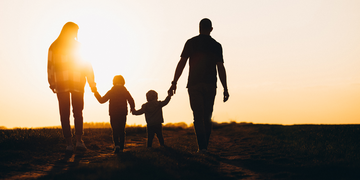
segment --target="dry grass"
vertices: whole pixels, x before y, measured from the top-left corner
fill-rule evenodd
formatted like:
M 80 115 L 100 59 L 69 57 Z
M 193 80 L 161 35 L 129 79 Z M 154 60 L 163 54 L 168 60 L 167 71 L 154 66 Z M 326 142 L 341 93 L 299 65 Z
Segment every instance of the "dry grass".
M 196 154 L 197 149 L 195 135 L 193 129 L 186 126 L 180 127 L 172 125 L 164 127 L 164 135 L 167 148 L 160 148 L 156 139 L 153 149 L 145 149 L 146 135 L 146 127 L 127 127 L 126 151 L 118 155 L 112 154 L 111 128 L 89 129 L 84 129 L 84 140 L 88 148 L 88 152 L 69 155 L 64 154 L 65 143 L 60 129 L 26 129 L 0 130 L 0 178 L 10 179 L 23 178 L 46 179 L 113 179 L 118 178 L 131 179 L 270 179 L 355 179 L 360 176 L 357 171 L 360 167 L 360 126 L 356 125 L 327 126 L 321 125 L 283 126 L 277 125 L 261 125 L 228 123 L 215 125 L 212 135 L 208 155 Z

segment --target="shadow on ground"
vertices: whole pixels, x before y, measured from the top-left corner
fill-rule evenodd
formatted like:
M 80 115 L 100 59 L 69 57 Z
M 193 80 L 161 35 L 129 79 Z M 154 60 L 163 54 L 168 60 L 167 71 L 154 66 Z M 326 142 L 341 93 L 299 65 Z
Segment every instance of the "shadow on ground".
M 164 148 L 142 149 L 132 151 L 126 151 L 117 155 L 111 153 L 102 155 L 95 158 L 91 157 L 91 162 L 87 159 L 92 155 L 87 153 L 81 154 L 76 154 L 64 155 L 62 159 L 58 160 L 50 171 L 48 171 L 46 175 L 39 178 L 38 179 L 113 179 L 196 179 L 234 179 L 218 171 L 219 163 L 215 158 L 205 155 L 188 153 L 169 147 Z M 242 176 L 238 173 L 237 179 Z M 248 177 L 244 175 L 243 177 Z

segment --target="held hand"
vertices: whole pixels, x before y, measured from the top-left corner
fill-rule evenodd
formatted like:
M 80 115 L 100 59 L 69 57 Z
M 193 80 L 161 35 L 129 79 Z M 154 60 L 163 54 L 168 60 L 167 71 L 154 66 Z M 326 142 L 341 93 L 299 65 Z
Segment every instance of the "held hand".
M 224 94 L 223 92 L 224 97 L 223 98 L 223 102 L 226 102 L 228 100 L 229 96 L 228 90 L 226 89 L 224 89 Z
M 92 87 L 91 86 L 91 90 L 93 93 L 97 92 L 97 90 L 96 86 Z
M 169 98 L 170 97 L 174 95 L 169 89 L 168 94 Z
M 177 89 L 176 84 L 172 84 L 168 91 L 168 95 L 172 96 L 173 95 L 176 93 L 176 87 Z
M 137 111 L 133 108 L 129 110 L 131 111 L 130 112 L 134 115 L 134 112 Z

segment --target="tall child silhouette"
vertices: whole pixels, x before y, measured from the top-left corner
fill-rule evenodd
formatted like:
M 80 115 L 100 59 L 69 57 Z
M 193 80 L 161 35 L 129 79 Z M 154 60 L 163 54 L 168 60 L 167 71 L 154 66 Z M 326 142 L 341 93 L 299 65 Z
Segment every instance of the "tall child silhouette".
M 134 101 L 131 95 L 124 85 L 125 85 L 125 81 L 122 75 L 118 75 L 113 78 L 113 87 L 102 97 L 96 90 L 94 93 L 95 96 L 100 103 L 104 103 L 110 100 L 109 104 L 109 108 L 110 122 L 113 132 L 113 139 L 115 146 L 114 152 L 117 153 L 122 152 L 124 148 L 125 138 L 125 132 L 126 118 L 128 113 L 127 104 L 128 102 L 130 106 L 130 111 L 133 112 L 135 105 Z

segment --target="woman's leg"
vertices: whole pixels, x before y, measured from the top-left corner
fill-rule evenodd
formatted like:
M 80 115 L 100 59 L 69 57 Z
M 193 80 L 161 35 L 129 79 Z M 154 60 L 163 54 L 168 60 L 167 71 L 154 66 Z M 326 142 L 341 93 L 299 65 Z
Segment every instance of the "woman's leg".
M 83 128 L 83 116 L 82 112 L 84 107 L 84 98 L 83 100 L 84 93 L 80 92 L 71 92 L 71 96 L 73 111 L 74 121 L 75 129 L 75 133 L 77 142 L 82 142 Z
M 68 146 L 72 145 L 71 135 L 70 118 L 70 93 L 68 92 L 59 92 L 61 93 L 57 93 L 57 96 L 59 105 L 59 109 L 61 124 L 63 132 L 63 134 L 66 140 Z

